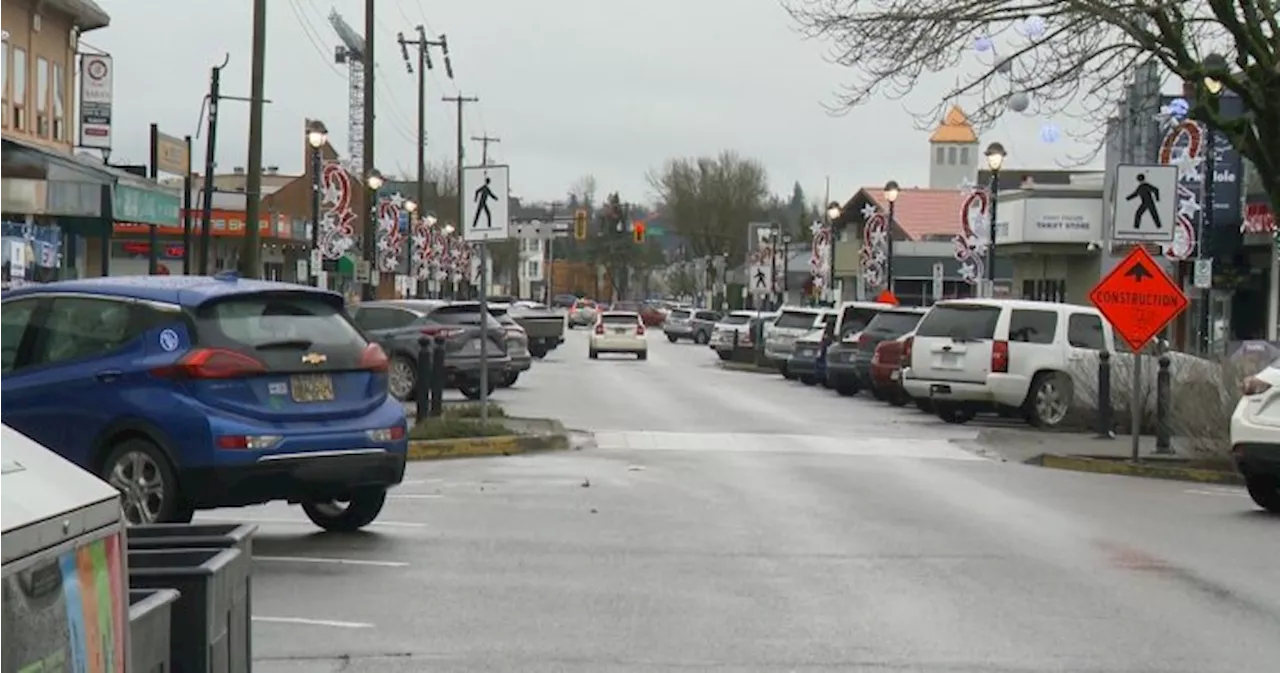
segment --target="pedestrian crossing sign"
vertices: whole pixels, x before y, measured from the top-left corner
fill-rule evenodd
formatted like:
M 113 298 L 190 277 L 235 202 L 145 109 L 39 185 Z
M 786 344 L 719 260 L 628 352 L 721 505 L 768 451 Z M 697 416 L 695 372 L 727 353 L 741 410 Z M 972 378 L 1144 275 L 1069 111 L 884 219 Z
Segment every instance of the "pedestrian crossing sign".
M 508 203 L 509 199 L 509 167 L 504 165 L 488 165 L 464 168 L 462 178 L 463 218 L 462 227 L 465 241 L 472 242 L 498 241 L 509 239 Z
M 1115 182 L 1112 236 L 1114 240 L 1134 242 L 1169 243 L 1173 242 L 1179 214 L 1178 167 L 1173 165 L 1135 165 L 1123 164 L 1116 167 Z

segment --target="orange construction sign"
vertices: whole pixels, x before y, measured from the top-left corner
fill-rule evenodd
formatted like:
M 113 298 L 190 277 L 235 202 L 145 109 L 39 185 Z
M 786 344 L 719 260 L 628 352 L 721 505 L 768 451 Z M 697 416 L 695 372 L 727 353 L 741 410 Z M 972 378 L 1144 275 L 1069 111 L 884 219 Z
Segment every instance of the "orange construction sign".
M 1143 246 L 1135 246 L 1130 254 L 1093 288 L 1088 297 L 1135 352 L 1139 351 L 1167 325 L 1186 309 L 1188 300 L 1181 290 Z

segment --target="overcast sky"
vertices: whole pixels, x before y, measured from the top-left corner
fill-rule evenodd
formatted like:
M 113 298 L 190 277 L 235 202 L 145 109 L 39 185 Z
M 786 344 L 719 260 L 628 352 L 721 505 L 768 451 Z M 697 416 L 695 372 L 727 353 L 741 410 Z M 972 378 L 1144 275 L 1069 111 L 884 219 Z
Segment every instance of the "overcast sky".
M 430 33 L 447 33 L 457 79 L 448 82 L 438 58 L 428 81 L 428 157 L 435 161 L 455 155 L 455 109 L 439 100 L 460 90 L 482 100 L 467 107 L 465 134 L 500 136 L 492 158 L 511 165 L 513 193 L 532 199 L 560 199 L 577 177 L 593 173 L 602 191 L 620 190 L 625 201 L 652 198 L 644 174 L 670 157 L 708 155 L 727 148 L 764 161 L 776 192 L 787 194 L 796 180 L 816 199 L 830 175 L 833 197 L 847 198 L 860 186 L 880 185 L 892 177 L 905 185 L 927 185 L 928 133 L 917 131 L 901 102 L 882 101 L 834 118 L 821 107 L 842 80 L 842 70 L 823 61 L 823 46 L 795 35 L 779 0 L 503 0 L 434 2 L 378 0 L 376 165 L 384 172 L 407 174 L 413 170 L 416 78 L 406 72 L 394 34 L 424 22 Z M 232 55 L 222 80 L 224 94 L 248 96 L 250 83 L 251 1 L 98 0 L 113 18 L 111 27 L 87 34 L 84 41 L 115 56 L 115 161 L 145 161 L 148 123 L 174 135 L 194 134 L 211 66 Z M 326 18 L 333 7 L 358 31 L 363 31 L 363 1 L 272 0 L 269 7 L 265 163 L 298 172 L 303 162 L 302 120 L 312 116 L 326 121 L 336 148 L 345 153 L 348 104 L 345 67 L 332 65 L 338 38 Z M 983 141 L 1000 140 L 1010 153 L 1007 167 L 1055 168 L 1082 150 L 1065 139 L 1051 145 L 1040 140 L 1041 119 L 1017 117 L 984 134 Z M 217 158 L 220 173 L 246 164 L 248 115 L 245 104 L 227 102 L 222 109 Z M 914 111 L 928 110 L 943 92 L 920 87 L 907 102 Z M 479 144 L 467 141 L 468 163 L 479 160 Z M 202 163 L 202 140 L 193 159 Z

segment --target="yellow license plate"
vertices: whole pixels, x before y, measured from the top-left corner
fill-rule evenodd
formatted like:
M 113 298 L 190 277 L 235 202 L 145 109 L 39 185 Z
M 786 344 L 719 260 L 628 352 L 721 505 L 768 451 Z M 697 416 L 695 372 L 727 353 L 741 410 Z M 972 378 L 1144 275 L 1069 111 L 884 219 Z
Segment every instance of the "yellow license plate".
M 330 375 L 325 374 L 292 375 L 290 387 L 292 398 L 295 402 L 304 403 L 332 401 L 335 396 L 333 383 Z

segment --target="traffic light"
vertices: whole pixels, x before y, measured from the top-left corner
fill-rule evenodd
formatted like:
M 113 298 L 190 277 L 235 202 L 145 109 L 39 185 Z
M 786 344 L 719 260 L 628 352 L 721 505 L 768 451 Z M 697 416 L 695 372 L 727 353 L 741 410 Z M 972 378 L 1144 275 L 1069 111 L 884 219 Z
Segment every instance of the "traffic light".
M 646 234 L 645 227 L 645 223 L 642 221 L 637 221 L 633 223 L 633 236 L 635 243 L 640 244 L 644 243 Z
M 586 240 L 588 233 L 588 212 L 584 209 L 580 209 L 575 212 L 574 223 L 574 234 L 576 240 Z

